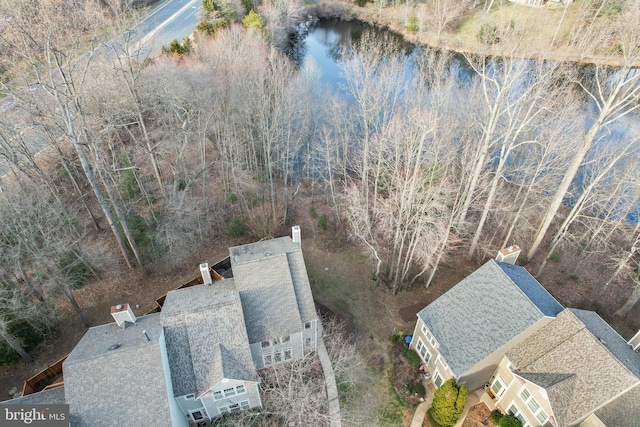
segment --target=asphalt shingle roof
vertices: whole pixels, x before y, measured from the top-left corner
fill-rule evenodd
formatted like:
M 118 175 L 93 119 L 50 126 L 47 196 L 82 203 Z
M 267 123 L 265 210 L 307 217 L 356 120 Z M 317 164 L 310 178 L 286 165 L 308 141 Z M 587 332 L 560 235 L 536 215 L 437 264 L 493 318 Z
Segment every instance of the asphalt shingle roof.
M 254 343 L 280 337 L 288 336 L 303 329 L 302 322 L 317 318 L 304 262 L 300 249 L 288 236 L 247 245 L 230 248 L 230 255 L 234 279 L 241 298 L 249 342 Z
M 556 302 L 556 307 L 548 301 L 555 299 L 523 268 L 516 266 L 505 267 L 505 264 L 490 260 L 481 267 L 441 296 L 422 310 L 418 314 L 432 332 L 440 346 L 439 351 L 455 375 L 461 375 L 489 355 L 545 316 L 553 316 L 556 310 L 560 312 L 561 306 Z
M 519 287 L 536 307 L 547 317 L 554 317 L 564 309 L 557 301 L 527 270 L 522 267 L 500 262 L 495 262 L 511 280 L 515 284 Z
M 624 340 L 605 322 L 595 313 L 581 310 L 565 309 L 554 320 L 537 331 L 507 353 L 506 357 L 512 362 L 517 370 L 516 374 L 533 383 L 545 388 L 555 416 L 561 426 L 573 423 L 588 415 L 612 398 L 640 382 L 635 373 L 628 368 L 631 363 L 640 368 L 640 353 L 624 354 L 631 358 L 627 361 L 622 361 L 611 349 L 617 351 Z M 592 333 L 592 329 L 598 331 L 598 336 Z M 600 339 L 606 337 L 606 343 Z M 581 319 L 588 319 L 586 323 Z
M 64 386 L 60 386 L 55 388 L 30 394 L 9 400 L 0 402 L 0 405 L 27 405 L 50 404 L 66 404 Z
M 138 318 L 137 323 L 122 329 L 113 323 L 90 328 L 63 364 L 65 385 L 64 389 L 66 402 L 70 405 L 71 425 L 96 426 L 128 425 L 131 421 L 144 419 L 149 425 L 166 426 L 170 425 L 170 416 L 159 343 L 161 338 L 162 330 L 158 313 Z M 142 330 L 146 330 L 150 340 L 146 339 Z M 143 405 L 130 404 L 133 402 L 146 402 Z M 110 349 L 113 344 L 119 345 L 118 349 Z
M 169 292 L 161 313 L 162 321 L 165 326 L 167 349 L 175 396 L 180 396 L 193 393 L 199 396 L 223 379 L 236 379 L 250 381 L 259 381 L 251 356 L 239 297 L 232 279 L 214 282 L 212 286 L 200 285 Z

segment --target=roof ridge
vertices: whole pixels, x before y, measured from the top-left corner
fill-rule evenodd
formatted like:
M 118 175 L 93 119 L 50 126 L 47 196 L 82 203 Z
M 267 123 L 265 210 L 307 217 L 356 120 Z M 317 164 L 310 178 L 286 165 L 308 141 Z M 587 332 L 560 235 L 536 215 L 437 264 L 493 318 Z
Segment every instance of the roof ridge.
M 534 363 L 539 360 L 544 356 L 548 354 L 552 350 L 556 349 L 567 342 L 572 339 L 580 332 L 585 329 L 587 329 L 583 322 L 579 321 L 576 316 L 576 318 L 581 325 L 577 331 L 567 336 L 564 340 L 560 341 L 555 345 L 534 359 L 528 364 L 525 366 L 530 366 Z M 547 326 L 547 324 L 540 329 L 533 333 L 535 334 L 542 333 L 543 329 Z M 557 318 L 556 316 L 548 325 L 552 325 L 552 324 Z M 520 370 L 520 368 L 517 369 Z
M 533 306 L 543 317 L 548 317 L 536 304 L 535 305 L 531 299 L 515 282 L 500 266 L 499 261 L 493 258 L 489 261 L 493 261 L 493 265 L 508 279 L 521 294 L 525 297 L 529 304 Z M 513 265 L 516 267 L 522 268 L 530 274 L 524 267 Z M 536 279 L 532 276 L 541 287 L 546 290 Z
M 619 365 L 626 371 L 636 378 L 640 385 L 640 377 L 625 365 L 616 354 L 611 351 L 603 342 L 604 339 L 598 337 L 587 327 L 585 323 L 574 314 L 572 310 L 575 309 L 569 309 L 572 315 L 581 323 L 583 327 L 587 330 L 588 334 L 593 341 L 607 352 L 615 361 Z M 626 343 L 623 338 L 619 335 L 615 329 L 600 317 L 597 312 L 589 310 L 582 310 L 580 311 L 591 312 L 598 316 L 598 318 L 612 330 Z

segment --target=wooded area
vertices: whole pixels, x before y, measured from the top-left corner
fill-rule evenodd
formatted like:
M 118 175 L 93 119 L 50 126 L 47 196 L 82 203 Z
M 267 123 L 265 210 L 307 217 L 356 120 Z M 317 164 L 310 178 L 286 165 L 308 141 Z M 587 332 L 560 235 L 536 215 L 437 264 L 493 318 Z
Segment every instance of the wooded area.
M 268 24 L 265 32 L 238 23 L 252 5 L 232 1 L 219 5 L 227 22 L 197 34 L 189 53 L 177 52 L 146 62 L 137 47 L 112 39 L 127 27 L 121 4 L 106 1 L 65 4 L 56 0 L 3 2 L 0 13 L 6 17 L 0 39 L 7 71 L 3 91 L 15 97 L 16 107 L 0 118 L 0 151 L 10 171 L 2 178 L 0 208 L 1 292 L 0 337 L 26 360 L 28 346 L 18 326 L 45 332 L 56 318 L 52 298 L 63 295 L 88 326 L 73 290 L 117 268 L 146 270 L 150 262 L 173 268 L 220 234 L 250 232 L 255 239 L 274 236 L 290 218 L 290 208 L 302 185 L 320 188 L 331 210 L 330 227 L 343 231 L 372 255 L 376 279 L 395 293 L 410 286 L 429 286 L 439 265 L 461 252 L 469 259 L 484 259 L 506 245 L 517 244 L 529 251 L 522 264 L 534 258 L 552 261 L 564 252 L 578 252 L 581 264 L 596 261 L 608 274 L 601 293 L 618 280 L 633 290 L 616 314 L 624 317 L 640 298 L 639 248 L 640 138 L 637 111 L 640 107 L 640 73 L 630 66 L 640 57 L 640 9 L 635 1 L 626 1 L 616 13 L 587 15 L 588 33 L 606 28 L 606 43 L 616 43 L 627 65 L 620 68 L 466 55 L 476 75 L 462 80 L 456 77 L 449 53 L 425 49 L 409 74 L 401 63 L 401 49 L 390 40 L 382 43 L 366 36 L 339 62 L 347 83 L 343 93 L 327 92 L 313 63 L 299 67 L 269 42 L 281 39 L 303 14 L 296 3 L 278 0 L 256 7 Z M 518 43 L 515 35 L 500 40 L 504 47 Z M 94 48 L 111 39 L 112 51 Z M 108 237 L 109 244 L 96 245 L 96 236 Z M 537 274 L 550 267 L 545 261 Z

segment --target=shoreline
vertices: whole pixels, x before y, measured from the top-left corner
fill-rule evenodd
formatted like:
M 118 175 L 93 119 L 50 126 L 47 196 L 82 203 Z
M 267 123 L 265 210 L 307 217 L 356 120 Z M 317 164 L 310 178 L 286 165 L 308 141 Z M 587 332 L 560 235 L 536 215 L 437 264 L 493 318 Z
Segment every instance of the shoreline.
M 511 49 L 497 48 L 479 44 L 475 45 L 463 43 L 455 34 L 443 33 L 439 39 L 435 35 L 425 31 L 417 32 L 409 32 L 398 22 L 394 15 L 396 11 L 390 8 L 385 8 L 381 15 L 379 10 L 375 10 L 371 7 L 359 7 L 353 4 L 337 0 L 312 4 L 316 11 L 316 15 L 320 18 L 326 18 L 337 17 L 344 20 L 356 19 L 366 23 L 392 31 L 400 35 L 406 40 L 412 43 L 430 47 L 436 49 L 441 49 L 463 54 L 475 54 L 493 56 L 509 56 L 520 59 L 567 62 L 579 64 L 604 65 L 603 66 L 640 68 L 640 56 L 628 64 L 622 56 L 587 55 L 559 51 L 519 48 Z

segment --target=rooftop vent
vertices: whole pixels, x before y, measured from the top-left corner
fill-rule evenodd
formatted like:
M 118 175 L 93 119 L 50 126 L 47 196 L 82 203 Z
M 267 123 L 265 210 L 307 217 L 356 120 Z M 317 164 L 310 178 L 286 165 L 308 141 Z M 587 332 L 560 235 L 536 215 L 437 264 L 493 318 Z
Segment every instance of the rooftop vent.
M 121 304 L 114 306 L 112 306 L 110 312 L 119 327 L 124 328 L 126 327 L 126 322 L 134 324 L 136 323 L 136 318 L 131 309 L 129 304 Z
M 208 263 L 201 263 L 200 266 L 200 270 L 203 281 L 204 284 L 210 286 L 208 285 L 212 285 L 212 280 Z
M 298 247 L 301 247 L 301 231 L 300 226 L 297 225 L 292 227 L 292 239 L 294 243 L 298 245 Z
M 500 262 L 509 263 L 507 264 L 515 265 L 521 251 L 521 247 L 515 245 L 505 248 L 501 249 L 498 253 L 496 260 Z

